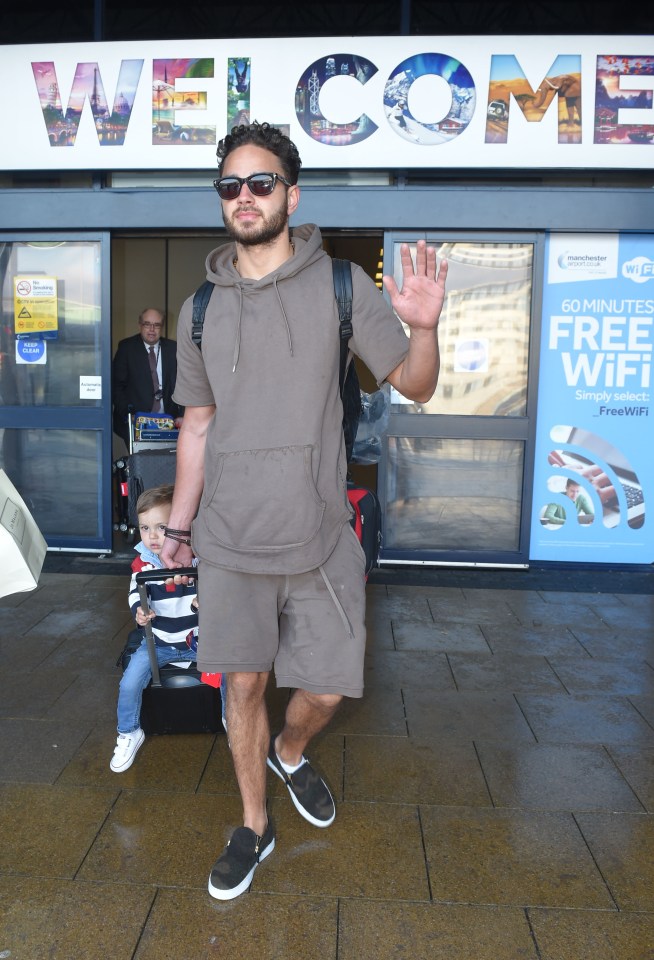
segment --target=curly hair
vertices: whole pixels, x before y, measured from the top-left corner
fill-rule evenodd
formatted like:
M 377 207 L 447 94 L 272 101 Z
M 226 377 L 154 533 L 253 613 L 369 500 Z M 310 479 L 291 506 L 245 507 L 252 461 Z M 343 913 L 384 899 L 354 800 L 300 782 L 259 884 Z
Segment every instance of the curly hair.
M 219 176 L 221 177 L 225 161 L 231 152 L 240 147 L 251 144 L 269 151 L 278 158 L 282 166 L 284 174 L 293 185 L 297 183 L 302 162 L 295 144 L 280 130 L 265 122 L 252 121 L 254 123 L 234 126 L 228 134 L 219 142 L 217 150 Z

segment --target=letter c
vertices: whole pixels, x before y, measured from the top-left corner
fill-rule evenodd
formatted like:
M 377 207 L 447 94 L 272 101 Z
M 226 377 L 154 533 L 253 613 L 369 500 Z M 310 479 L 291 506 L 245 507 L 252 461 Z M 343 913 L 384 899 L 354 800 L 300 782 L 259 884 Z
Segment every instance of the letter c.
M 335 76 L 349 76 L 364 85 L 379 69 L 366 58 L 346 53 L 330 54 L 313 62 L 300 77 L 295 91 L 295 109 L 297 118 L 305 132 L 317 142 L 333 146 L 346 146 L 361 142 L 371 136 L 377 129 L 377 125 L 364 113 L 351 122 L 340 124 L 334 123 L 324 116 L 319 105 L 320 92 L 324 85 Z

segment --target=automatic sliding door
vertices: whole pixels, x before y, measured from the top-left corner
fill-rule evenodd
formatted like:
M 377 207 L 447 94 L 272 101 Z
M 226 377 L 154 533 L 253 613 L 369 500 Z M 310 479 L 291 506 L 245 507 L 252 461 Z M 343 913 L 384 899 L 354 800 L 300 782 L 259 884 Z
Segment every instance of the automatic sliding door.
M 111 465 L 110 324 L 106 287 L 108 279 L 108 244 L 100 237 L 32 237 L 28 239 L 0 238 L 0 287 L 2 295 L 2 324 L 0 330 L 0 463 L 30 508 L 50 548 L 99 551 L 112 549 L 111 500 Z
M 435 396 L 426 404 L 411 403 L 392 390 L 391 421 L 379 478 L 385 513 L 383 562 L 526 564 L 528 551 L 525 517 L 527 444 L 529 439 L 528 390 L 535 241 L 464 238 L 427 238 L 436 247 L 438 259 L 449 260 L 447 295 L 440 323 L 441 374 Z M 393 235 L 385 240 L 386 271 L 401 282 L 400 243 L 408 241 L 415 256 L 416 235 Z

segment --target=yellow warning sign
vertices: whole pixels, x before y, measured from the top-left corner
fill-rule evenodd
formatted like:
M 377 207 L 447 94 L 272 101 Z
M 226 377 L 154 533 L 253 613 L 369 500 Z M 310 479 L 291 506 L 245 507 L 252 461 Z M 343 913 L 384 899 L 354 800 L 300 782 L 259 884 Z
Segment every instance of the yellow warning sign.
M 52 277 L 36 276 L 14 276 L 14 300 L 15 334 L 24 334 L 28 333 L 37 334 L 58 330 L 57 278 Z

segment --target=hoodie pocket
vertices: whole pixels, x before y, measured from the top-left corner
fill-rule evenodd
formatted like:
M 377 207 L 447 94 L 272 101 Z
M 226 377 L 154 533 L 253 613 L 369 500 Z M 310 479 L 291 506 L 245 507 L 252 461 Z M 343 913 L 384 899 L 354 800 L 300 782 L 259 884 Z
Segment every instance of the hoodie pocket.
M 312 471 L 313 446 L 305 445 L 243 451 L 221 454 L 214 461 L 214 477 L 202 496 L 207 528 L 220 545 L 243 552 L 276 551 L 302 546 L 310 541 L 319 530 L 326 504 L 320 497 L 314 483 Z

